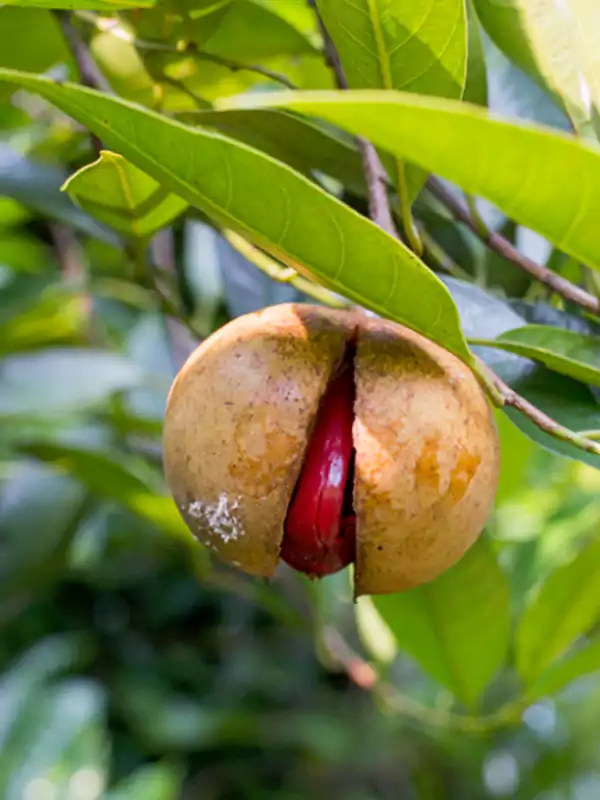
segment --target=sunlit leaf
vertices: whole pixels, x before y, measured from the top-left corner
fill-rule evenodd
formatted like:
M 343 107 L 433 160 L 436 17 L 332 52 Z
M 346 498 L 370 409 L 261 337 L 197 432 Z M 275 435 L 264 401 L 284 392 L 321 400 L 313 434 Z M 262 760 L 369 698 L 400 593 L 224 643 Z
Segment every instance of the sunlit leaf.
M 418 330 L 467 359 L 471 358 L 460 331 L 455 307 L 443 284 L 402 244 L 289 168 L 237 142 L 209 132 L 193 130 L 144 109 L 79 86 L 56 83 L 45 78 L 4 70 L 0 77 L 36 91 L 100 135 L 105 143 L 121 153 L 164 185 L 200 208 L 217 222 L 228 225 L 283 261 L 365 306 Z
M 507 579 L 499 567 L 488 543 L 480 539 L 457 564 L 432 582 L 403 593 L 374 597 L 373 602 L 397 640 L 398 647 L 413 656 L 425 671 L 449 689 L 465 704 L 473 707 L 483 691 L 502 663 L 507 651 L 509 632 L 509 595 Z
M 80 169 L 65 182 L 63 188 L 83 210 L 121 233 L 141 239 L 148 237 L 157 230 L 169 224 L 188 207 L 188 203 L 165 189 L 153 179 L 118 154 L 103 150 L 98 160 Z
M 353 89 L 401 90 L 420 94 L 456 98 L 462 95 L 466 78 L 467 38 L 465 0 L 432 0 L 426 3 L 407 3 L 402 0 L 356 0 L 351 3 L 344 0 L 318 0 L 317 4 L 323 17 L 327 29 L 337 48 L 348 84 Z M 411 166 L 407 169 L 399 162 L 391 159 L 385 162 L 394 183 L 407 181 L 414 197 L 424 180 L 424 173 Z
M 594 0 L 540 0 L 534 3 L 523 0 L 475 0 L 478 13 L 490 36 L 511 60 L 543 84 L 561 100 L 579 132 L 593 135 L 599 132 L 595 118 L 600 107 L 600 5 Z
M 379 146 L 457 184 L 469 193 L 486 197 L 516 221 L 538 232 L 562 250 L 596 269 L 600 269 L 600 228 L 597 223 L 600 213 L 600 148 L 579 139 L 537 126 L 516 124 L 488 115 L 483 109 L 467 104 L 390 92 L 286 92 L 247 96 L 221 103 L 222 107 L 282 107 L 321 117 L 351 132 L 365 136 Z

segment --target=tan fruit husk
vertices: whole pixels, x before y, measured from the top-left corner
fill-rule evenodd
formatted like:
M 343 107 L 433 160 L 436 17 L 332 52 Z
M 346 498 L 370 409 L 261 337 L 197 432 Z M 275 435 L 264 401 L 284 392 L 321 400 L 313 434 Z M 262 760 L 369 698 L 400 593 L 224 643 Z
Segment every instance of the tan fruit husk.
M 354 312 L 286 304 L 234 320 L 203 343 L 187 362 L 171 390 L 165 423 L 164 454 L 166 476 L 178 506 L 194 534 L 225 560 L 251 574 L 270 576 L 277 565 L 287 509 L 302 465 L 321 397 L 348 344 L 358 334 L 355 373 L 357 393 L 353 433 L 356 455 L 354 505 L 357 516 L 356 595 L 395 592 L 430 580 L 454 564 L 480 534 L 495 495 L 499 468 L 499 447 L 491 410 L 473 374 L 459 359 L 416 333 L 395 324 Z
M 346 344 L 353 331 L 353 312 L 332 313 L 319 307 L 283 305 L 235 319 L 199 346 L 184 366 L 171 389 L 166 416 L 163 445 L 165 473 L 180 512 L 197 538 L 229 563 L 253 575 L 271 576 L 277 566 L 285 518 L 320 402 L 333 371 L 342 360 Z
M 355 366 L 357 396 L 354 435 L 356 466 L 354 506 L 357 517 L 357 552 L 355 572 L 355 595 L 397 592 L 431 580 L 454 564 L 479 536 L 495 499 L 499 470 L 499 443 L 491 409 L 472 372 L 456 357 L 415 332 L 379 319 L 365 321 L 360 330 Z

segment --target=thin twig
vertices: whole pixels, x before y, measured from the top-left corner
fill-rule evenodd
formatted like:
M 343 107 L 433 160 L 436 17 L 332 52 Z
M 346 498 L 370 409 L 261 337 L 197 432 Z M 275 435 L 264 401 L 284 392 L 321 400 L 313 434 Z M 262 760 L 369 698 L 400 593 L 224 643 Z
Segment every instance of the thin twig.
M 595 432 L 575 432 L 557 422 L 512 389 L 494 372 L 478 358 L 474 357 L 474 369 L 480 378 L 491 383 L 497 399 L 496 404 L 502 407 L 510 406 L 528 418 L 539 428 L 557 440 L 565 442 L 594 455 L 600 455 L 600 445 L 593 440 Z
M 57 9 L 55 13 L 66 41 L 77 66 L 81 82 L 85 86 L 104 92 L 110 92 L 110 86 L 102 73 L 97 66 L 90 53 L 88 48 L 71 21 L 70 12 Z M 94 134 L 90 134 L 94 150 L 99 154 L 102 149 L 102 144 L 99 138 Z
M 388 178 L 375 148 L 370 142 L 363 137 L 357 136 L 357 143 L 362 156 L 365 176 L 368 192 L 369 212 L 370 218 L 384 230 L 396 238 L 399 238 L 393 218 L 387 193 Z M 338 87 L 343 90 L 347 90 L 349 86 L 336 48 L 326 28 L 315 0 L 308 0 L 309 4 L 314 11 L 323 41 L 325 60 L 334 73 Z
M 468 209 L 436 178 L 430 178 L 427 185 L 433 196 L 447 208 L 455 219 L 463 223 L 482 241 L 493 251 L 527 273 L 533 278 L 546 286 L 564 299 L 578 305 L 587 311 L 597 315 L 600 314 L 600 301 L 596 297 L 547 268 L 519 252 L 515 246 L 503 236 L 482 226 L 474 218 Z
M 494 713 L 477 717 L 468 716 L 426 706 L 399 691 L 391 684 L 383 680 L 374 668 L 352 649 L 339 631 L 332 627 L 326 627 L 323 632 L 323 642 L 330 656 L 344 671 L 350 680 L 361 689 L 369 691 L 388 709 L 424 726 L 459 731 L 467 734 L 484 735 L 499 729 L 519 724 L 523 712 L 529 703 L 523 698 L 507 704 Z
M 274 281 L 288 283 L 299 291 L 319 302 L 334 308 L 343 308 L 349 305 L 348 301 L 318 284 L 300 275 L 292 268 L 285 267 L 250 243 L 240 235 L 231 230 L 227 229 L 221 232 L 224 237 L 234 249 Z
M 75 11 L 76 15 L 85 22 L 94 25 L 99 31 L 108 33 L 130 44 L 138 50 L 192 57 L 196 60 L 221 66 L 234 72 L 239 71 L 251 72 L 281 84 L 292 90 L 298 87 L 284 74 L 258 64 L 247 64 L 199 50 L 194 43 L 187 43 L 183 48 L 160 42 L 151 41 L 138 38 L 120 26 L 117 20 L 102 18 L 92 12 L 86 11 Z

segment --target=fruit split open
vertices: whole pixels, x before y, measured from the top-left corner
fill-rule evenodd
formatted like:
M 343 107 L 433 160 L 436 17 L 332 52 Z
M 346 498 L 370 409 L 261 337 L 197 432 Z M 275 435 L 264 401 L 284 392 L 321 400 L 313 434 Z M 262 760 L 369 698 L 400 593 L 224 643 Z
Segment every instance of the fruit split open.
M 313 577 L 335 573 L 355 560 L 356 519 L 352 503 L 355 454 L 352 434 L 355 394 L 354 367 L 355 343 L 349 343 L 346 348 L 344 359 L 331 379 L 320 404 L 312 435 L 308 444 L 304 461 L 287 514 L 280 557 L 290 566 Z

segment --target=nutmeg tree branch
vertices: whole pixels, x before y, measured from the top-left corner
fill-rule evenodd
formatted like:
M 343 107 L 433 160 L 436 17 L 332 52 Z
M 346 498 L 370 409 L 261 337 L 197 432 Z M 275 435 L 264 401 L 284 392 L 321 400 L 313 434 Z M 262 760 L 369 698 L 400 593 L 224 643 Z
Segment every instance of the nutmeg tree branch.
M 102 32 L 108 33 L 130 44 L 138 50 L 145 52 L 158 52 L 180 56 L 187 55 L 200 62 L 211 63 L 225 68 L 233 72 L 251 72 L 279 83 L 291 89 L 297 88 L 293 82 L 284 74 L 258 64 L 247 64 L 199 50 L 194 43 L 188 43 L 185 47 L 181 48 L 163 43 L 139 39 L 121 26 L 113 19 L 103 19 L 94 13 L 89 11 L 80 10 L 75 12 L 78 18 L 92 25 Z
M 370 691 L 384 707 L 407 718 L 418 724 L 431 728 L 438 728 L 474 735 L 485 735 L 500 729 L 519 724 L 523 712 L 529 704 L 527 698 L 520 698 L 503 706 L 493 713 L 477 717 L 459 714 L 426 706 L 399 691 L 390 683 L 383 680 L 375 669 L 361 656 L 353 650 L 339 631 L 332 627 L 326 627 L 322 633 L 323 643 L 330 657 L 345 673 L 356 686 L 366 691 Z
M 82 85 L 104 92 L 110 92 L 110 86 L 93 59 L 87 46 L 72 23 L 70 11 L 56 10 L 55 14 L 69 49 L 75 61 Z M 101 140 L 94 134 L 90 134 L 94 149 L 98 155 L 102 149 Z
M 552 291 L 568 301 L 576 304 L 585 310 L 594 314 L 600 315 L 600 300 L 588 292 L 519 252 L 515 246 L 503 236 L 482 226 L 469 210 L 446 188 L 440 180 L 430 176 L 427 186 L 432 195 L 446 207 L 455 219 L 467 227 L 490 249 L 528 274 L 534 279 L 548 287 Z

